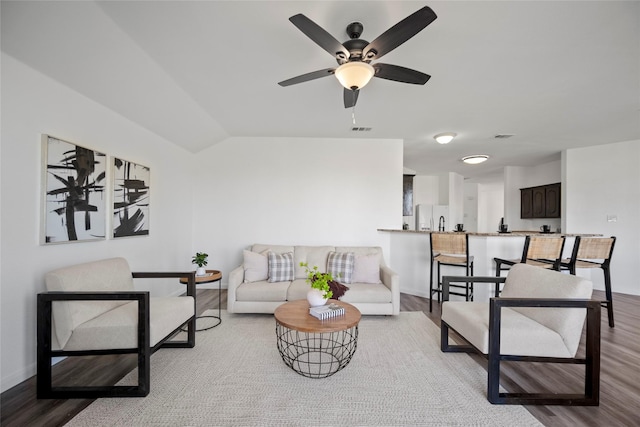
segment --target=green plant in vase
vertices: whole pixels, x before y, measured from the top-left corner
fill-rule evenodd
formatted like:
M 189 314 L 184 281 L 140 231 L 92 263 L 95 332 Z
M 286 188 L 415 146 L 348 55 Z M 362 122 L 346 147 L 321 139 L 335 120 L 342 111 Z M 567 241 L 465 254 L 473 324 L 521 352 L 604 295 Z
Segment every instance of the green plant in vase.
M 333 276 L 329 273 L 321 273 L 316 266 L 309 268 L 308 263 L 302 262 L 301 261 L 300 266 L 305 268 L 307 276 L 306 282 L 310 284 L 312 289 L 316 289 L 322 293 L 322 298 L 326 300 L 332 297 L 333 293 L 330 288 L 329 282 L 333 281 Z
M 206 271 L 204 267 L 208 264 L 208 254 L 203 252 L 198 252 L 193 256 L 192 260 L 192 264 L 196 264 L 198 267 L 196 271 L 196 275 L 198 276 L 202 276 L 206 275 Z

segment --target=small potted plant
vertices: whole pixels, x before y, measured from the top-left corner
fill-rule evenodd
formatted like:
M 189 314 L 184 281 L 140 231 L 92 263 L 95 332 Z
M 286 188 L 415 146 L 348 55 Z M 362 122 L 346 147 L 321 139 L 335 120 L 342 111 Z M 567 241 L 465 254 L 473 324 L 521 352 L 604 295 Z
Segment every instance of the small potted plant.
M 196 271 L 196 276 L 205 276 L 206 274 L 206 269 L 204 268 L 208 263 L 208 254 L 203 252 L 198 252 L 193 256 L 192 260 L 192 264 L 196 264 L 198 267 Z
M 306 282 L 310 284 L 312 289 L 307 294 L 307 300 L 311 306 L 317 306 L 324 305 L 328 299 L 332 297 L 333 293 L 329 286 L 329 282 L 333 281 L 333 276 L 329 273 L 320 273 L 317 266 L 314 266 L 311 270 L 307 263 L 301 262 L 300 266 L 304 267 L 307 275 Z

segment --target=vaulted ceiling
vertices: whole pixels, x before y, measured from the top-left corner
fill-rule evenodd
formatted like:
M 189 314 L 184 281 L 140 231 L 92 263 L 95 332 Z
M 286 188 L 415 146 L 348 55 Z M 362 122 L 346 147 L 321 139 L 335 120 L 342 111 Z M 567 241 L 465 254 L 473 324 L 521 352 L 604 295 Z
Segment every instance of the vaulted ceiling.
M 543 2 L 505 1 L 464 1 L 430 2 L 396 1 L 123 1 L 90 2 L 34 1 L 1 1 L 2 51 L 193 153 L 231 137 L 258 136 L 277 137 L 395 138 L 404 140 L 404 166 L 424 175 L 452 171 L 477 180 L 500 172 L 504 166 L 527 166 L 557 159 L 563 149 L 640 139 L 640 2 L 590 1 Z M 361 92 L 355 111 L 342 106 L 342 88 L 333 76 L 283 88 L 276 83 L 301 74 L 337 65 L 334 59 L 289 22 L 288 17 L 301 12 L 341 41 L 347 40 L 346 25 L 357 20 L 365 26 L 362 38 L 371 41 L 391 26 L 427 4 L 439 17 L 420 33 L 384 57 L 384 62 L 419 70 L 432 76 L 424 87 L 374 78 Z M 482 153 L 491 156 L 483 165 L 469 166 L 459 161 L 462 156 Z M 442 132 L 455 132 L 459 135 L 449 145 L 437 145 L 432 136 Z M 352 132 L 354 118 L 357 127 L 371 127 L 369 132 Z M 498 134 L 514 135 L 507 139 L 495 139 Z

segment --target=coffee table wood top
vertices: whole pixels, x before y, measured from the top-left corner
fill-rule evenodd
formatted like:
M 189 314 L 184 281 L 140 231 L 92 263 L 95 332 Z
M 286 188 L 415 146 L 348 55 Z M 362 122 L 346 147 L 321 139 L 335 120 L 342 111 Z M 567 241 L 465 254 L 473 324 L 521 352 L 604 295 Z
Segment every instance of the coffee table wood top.
M 334 303 L 345 308 L 345 314 L 332 318 L 321 320 L 309 314 L 309 309 L 310 305 L 306 299 L 301 299 L 288 302 L 277 307 L 274 313 L 274 317 L 279 324 L 288 328 L 302 332 L 315 333 L 335 332 L 348 329 L 357 325 L 361 318 L 361 313 L 357 308 L 350 304 L 337 300 L 330 299 L 327 304 Z

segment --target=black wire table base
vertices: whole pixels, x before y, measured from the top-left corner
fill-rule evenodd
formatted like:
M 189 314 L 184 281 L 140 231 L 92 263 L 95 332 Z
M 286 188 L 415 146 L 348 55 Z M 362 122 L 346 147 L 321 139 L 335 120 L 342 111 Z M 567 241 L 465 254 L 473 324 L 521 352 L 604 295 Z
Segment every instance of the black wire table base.
M 311 378 L 326 378 L 346 367 L 355 353 L 357 347 L 358 327 L 357 325 L 342 331 L 319 333 L 298 332 L 276 323 L 277 348 L 285 364 L 301 375 Z

